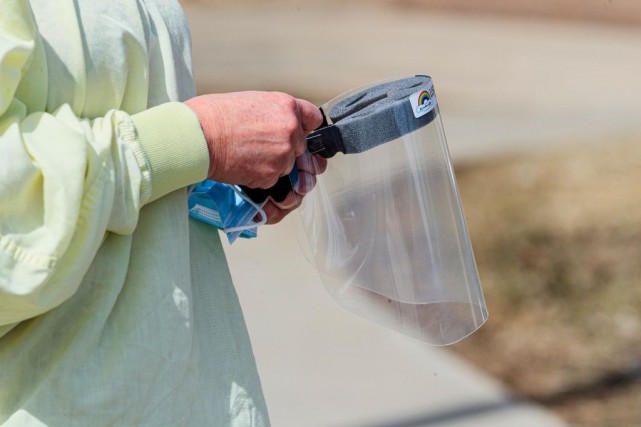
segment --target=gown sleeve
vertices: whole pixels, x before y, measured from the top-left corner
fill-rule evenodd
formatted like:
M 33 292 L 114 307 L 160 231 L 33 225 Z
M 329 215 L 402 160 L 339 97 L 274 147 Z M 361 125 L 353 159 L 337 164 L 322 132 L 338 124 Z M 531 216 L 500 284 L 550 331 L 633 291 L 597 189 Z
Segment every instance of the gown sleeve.
M 23 96 L 40 96 L 37 85 L 20 86 L 24 76 L 34 68 L 46 68 L 34 19 L 26 0 L 0 0 L 0 166 L 0 326 L 14 324 L 45 312 L 59 305 L 74 294 L 107 233 L 131 234 L 135 229 L 141 207 L 173 191 L 206 178 L 209 162 L 208 150 L 197 116 L 183 103 L 167 103 L 130 116 L 125 111 L 111 110 L 101 117 L 90 119 L 78 117 L 66 103 L 52 112 L 28 112 Z

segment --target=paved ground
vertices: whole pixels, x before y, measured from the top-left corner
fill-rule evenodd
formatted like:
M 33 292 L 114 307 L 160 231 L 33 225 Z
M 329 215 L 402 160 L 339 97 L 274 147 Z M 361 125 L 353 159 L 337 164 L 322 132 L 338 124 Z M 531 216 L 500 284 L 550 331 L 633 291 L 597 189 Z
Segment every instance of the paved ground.
M 511 401 L 500 385 L 468 365 L 446 350 L 426 345 L 363 320 L 340 308 L 325 291 L 316 273 L 303 254 L 296 230 L 300 225 L 299 218 L 294 214 L 281 225 L 263 229 L 259 239 L 238 242 L 226 249 L 232 273 L 245 313 L 273 425 L 279 427 L 408 427 L 431 426 L 466 427 L 561 427 L 561 423 L 539 407 L 524 405 Z
M 286 2 L 248 2 L 217 8 L 188 8 L 192 29 L 196 78 L 201 90 L 223 91 L 262 88 L 288 91 L 321 103 L 344 91 L 380 80 L 416 73 L 431 74 L 434 78 L 452 155 L 458 161 L 473 160 L 498 154 L 553 147 L 558 144 L 579 143 L 638 133 L 641 108 L 641 27 L 622 28 L 531 20 L 503 20 L 450 15 L 430 15 L 418 10 L 407 11 L 372 2 L 376 7 L 365 7 L 363 2 L 310 2 L 290 0 Z
M 213 8 L 188 4 L 187 11 L 192 28 L 196 76 L 200 91 L 271 89 L 287 91 L 320 103 L 340 92 L 378 80 L 415 73 L 428 73 L 434 77 L 452 154 L 456 161 L 474 161 L 496 155 L 601 139 L 605 136 L 638 134 L 641 108 L 641 87 L 631 85 L 641 74 L 641 30 L 630 28 L 623 30 L 607 27 L 427 14 L 416 10 L 409 12 L 375 3 L 377 7 L 365 7 L 363 2 L 224 2 Z M 538 407 L 513 403 L 497 383 L 444 350 L 426 346 L 361 320 L 339 308 L 324 291 L 319 280 L 303 256 L 294 232 L 299 219 L 295 216 L 279 226 L 265 228 L 257 240 L 240 242 L 227 249 L 231 268 L 246 316 L 274 425 L 298 427 L 485 426 L 559 426 L 560 422 Z

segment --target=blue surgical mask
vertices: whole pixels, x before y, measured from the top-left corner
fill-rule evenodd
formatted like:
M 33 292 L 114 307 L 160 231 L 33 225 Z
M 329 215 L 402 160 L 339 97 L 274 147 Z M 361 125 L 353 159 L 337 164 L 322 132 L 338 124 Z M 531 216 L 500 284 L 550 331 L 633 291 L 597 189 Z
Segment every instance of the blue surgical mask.
M 257 227 L 266 223 L 266 215 L 263 209 L 265 203 L 259 204 L 255 203 L 236 186 L 225 184 L 210 180 L 206 180 L 191 187 L 188 202 L 190 216 L 207 223 L 215 226 L 225 232 L 231 244 L 239 237 L 252 238 L 257 236 Z M 260 221 L 253 221 L 259 216 Z

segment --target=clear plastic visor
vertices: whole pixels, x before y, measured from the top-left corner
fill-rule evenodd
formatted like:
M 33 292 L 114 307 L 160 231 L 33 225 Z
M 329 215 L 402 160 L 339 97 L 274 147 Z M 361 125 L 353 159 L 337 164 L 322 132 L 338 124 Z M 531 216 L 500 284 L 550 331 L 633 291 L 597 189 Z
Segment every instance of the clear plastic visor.
M 487 312 L 465 223 L 440 117 L 435 106 L 435 118 L 431 123 L 402 137 L 364 152 L 352 155 L 338 154 L 327 161 L 327 171 L 318 177 L 315 188 L 305 197 L 299 210 L 314 262 L 326 289 L 343 307 L 358 315 L 434 345 L 447 345 L 458 341 L 478 329 L 487 320 Z M 310 162 L 316 162 L 316 157 L 308 157 Z

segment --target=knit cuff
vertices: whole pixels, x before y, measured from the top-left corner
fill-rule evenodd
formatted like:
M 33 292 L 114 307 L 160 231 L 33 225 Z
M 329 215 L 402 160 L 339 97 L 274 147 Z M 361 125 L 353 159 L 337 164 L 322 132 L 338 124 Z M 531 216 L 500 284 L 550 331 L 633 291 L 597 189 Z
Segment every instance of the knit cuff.
M 160 105 L 131 116 L 139 142 L 147 158 L 150 171 L 151 185 L 151 194 L 149 202 L 153 201 L 177 189 L 206 179 L 209 167 L 209 153 L 205 138 L 198 119 L 194 112 L 185 104 L 178 102 L 173 102 Z

